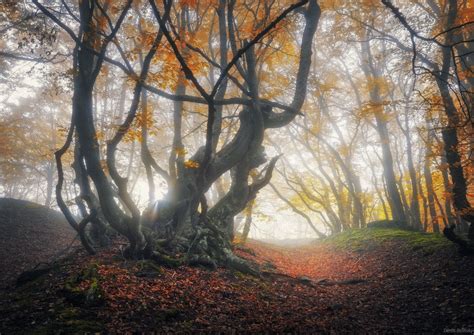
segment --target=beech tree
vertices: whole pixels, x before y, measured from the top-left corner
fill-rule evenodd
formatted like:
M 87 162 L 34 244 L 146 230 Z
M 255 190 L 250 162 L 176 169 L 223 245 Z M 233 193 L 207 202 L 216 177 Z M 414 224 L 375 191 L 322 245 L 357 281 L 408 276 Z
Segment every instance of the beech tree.
M 297 2 L 289 4 L 261 1 L 253 7 L 245 9 L 233 1 L 206 2 L 192 1 L 137 2 L 127 1 L 116 3 L 97 1 L 83 1 L 76 5 L 63 2 L 44 4 L 36 0 L 32 1 L 42 13 L 69 35 L 73 42 L 74 89 L 71 126 L 65 144 L 56 154 L 59 177 L 56 193 L 59 206 L 72 226 L 77 229 L 87 249 L 93 253 L 93 246 L 84 230 L 89 222 L 99 225 L 104 221 L 130 241 L 125 255 L 132 257 L 151 257 L 162 261 L 168 253 L 184 253 L 187 263 L 224 264 L 245 271 L 256 271 L 232 254 L 231 245 L 233 220 L 269 181 L 278 157 L 273 157 L 253 181 L 249 180 L 250 172 L 266 163 L 265 151 L 262 144 L 265 130 L 286 126 L 298 115 L 306 95 L 307 80 L 310 68 L 313 40 L 320 14 L 319 6 L 315 0 Z M 127 180 L 116 167 L 116 151 L 137 116 L 140 103 L 145 104 L 148 94 L 158 94 L 174 101 L 174 141 L 169 174 L 162 170 L 146 148 L 146 128 L 142 128 L 142 159 L 150 176 L 150 166 L 169 179 L 169 188 L 165 197 L 142 214 L 130 195 Z M 266 66 L 260 43 L 271 43 L 283 30 L 289 16 L 301 23 L 296 29 L 302 29 L 298 64 L 294 82 L 294 95 L 287 105 L 261 98 L 260 90 L 263 85 L 258 75 L 259 67 Z M 119 67 L 134 83 L 132 101 L 125 119 L 107 144 L 104 166 L 97 137 L 93 98 L 94 87 L 105 63 Z M 141 50 L 140 69 L 136 71 L 127 56 L 122 43 L 124 22 L 134 9 L 142 15 L 154 18 L 155 28 L 148 38 L 148 49 Z M 184 159 L 185 151 L 181 143 L 180 123 L 183 118 L 182 103 L 203 104 L 207 106 L 205 141 L 188 160 Z M 63 179 L 61 156 L 75 143 L 75 171 L 84 204 L 83 220 L 77 223 L 61 194 Z M 164 44 L 180 68 L 176 91 L 169 93 L 161 89 L 149 77 L 156 62 L 168 62 L 156 51 Z M 209 32 L 209 38 L 216 39 L 220 56 L 217 63 L 188 38 L 192 25 L 207 15 L 217 16 L 218 29 Z M 222 127 L 222 108 L 230 104 L 241 106 L 239 114 L 239 127 L 232 139 L 222 146 L 218 145 Z M 220 176 L 229 171 L 231 175 L 231 184 L 225 195 L 213 206 L 208 208 L 206 193 Z M 218 79 L 206 85 L 192 63 L 196 53 L 210 63 L 209 71 Z M 245 34 L 242 27 L 249 29 L 249 24 L 241 13 L 245 10 L 256 16 L 253 26 L 255 33 Z M 65 17 L 56 14 L 59 7 L 65 8 Z M 186 94 L 185 87 L 199 95 Z M 231 85 L 233 92 L 232 96 L 226 92 Z
M 425 37 L 418 33 L 409 23 L 401 11 L 389 1 L 383 0 L 382 2 L 394 15 L 410 35 L 413 53 L 413 71 L 419 68 L 432 76 L 438 88 L 446 117 L 446 123 L 443 128 L 442 133 L 445 155 L 453 185 L 452 189 L 454 206 L 464 220 L 470 223 L 469 238 L 474 240 L 474 219 L 472 208 L 467 197 L 467 183 L 460 150 L 459 132 L 464 129 L 460 127 L 461 119 L 465 117 L 468 124 L 470 142 L 472 142 L 472 75 L 467 75 L 463 78 L 459 78 L 459 72 L 472 62 L 469 52 L 465 52 L 469 43 L 469 37 L 472 33 L 470 17 L 468 12 L 465 16 L 463 11 L 469 12 L 470 8 L 466 2 L 449 1 L 445 4 L 439 4 L 435 2 L 430 3 L 429 15 L 434 16 L 439 20 L 441 32 L 432 37 Z M 417 46 L 417 40 L 431 42 L 439 48 L 440 62 L 434 60 L 420 52 Z M 445 228 L 444 232 L 447 237 L 460 244 L 463 249 L 467 244 L 454 235 L 454 225 Z M 468 156 L 472 165 L 472 147 Z M 456 83 L 457 88 L 453 88 L 452 81 Z M 400 47 L 406 48 L 403 44 L 398 43 Z M 415 62 L 421 61 L 421 66 Z

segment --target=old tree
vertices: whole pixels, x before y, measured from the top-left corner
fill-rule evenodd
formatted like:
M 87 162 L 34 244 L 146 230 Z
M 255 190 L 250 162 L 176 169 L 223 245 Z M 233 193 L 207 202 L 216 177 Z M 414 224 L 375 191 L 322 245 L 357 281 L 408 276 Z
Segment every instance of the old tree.
M 278 157 L 267 162 L 263 141 L 266 130 L 286 126 L 299 114 L 305 99 L 312 58 L 313 40 L 320 15 L 320 8 L 316 0 L 306 0 L 293 3 L 285 1 L 261 1 L 256 4 L 243 4 L 235 0 L 197 1 L 103 1 L 95 0 L 74 2 L 62 1 L 44 2 L 33 0 L 34 4 L 43 16 L 69 38 L 72 55 L 73 94 L 71 123 L 64 146 L 55 153 L 59 177 L 56 192 L 58 204 L 71 225 L 77 230 L 86 249 L 93 254 L 95 244 L 102 242 L 108 226 L 127 238 L 130 243 L 125 253 L 128 257 L 150 257 L 160 261 L 204 264 L 212 267 L 220 264 L 250 272 L 257 270 L 234 255 L 231 248 L 234 219 L 270 180 Z M 103 147 L 98 133 L 94 97 L 97 83 L 111 68 L 117 78 L 125 77 L 132 93 L 128 110 Z M 138 124 L 141 149 L 141 160 L 145 168 L 150 192 L 150 205 L 142 212 L 131 195 L 127 173 L 117 165 L 117 154 L 122 142 L 136 130 Z M 147 145 L 149 127 L 146 121 L 155 111 L 146 101 L 152 94 L 172 101 L 173 137 L 168 169 L 162 168 L 163 162 L 152 154 Z M 261 74 L 272 67 L 272 55 L 279 49 L 293 50 L 296 60 L 286 70 L 292 79 L 283 99 L 272 100 L 272 83 Z M 74 181 L 81 190 L 75 202 L 83 217 L 79 223 L 62 196 L 62 189 L 65 179 L 62 158 L 67 152 L 73 152 Z M 186 159 L 187 149 L 183 144 L 182 124 L 192 116 L 184 111 L 194 109 L 204 117 L 204 129 L 200 147 Z M 211 206 L 206 198 L 208 190 L 226 174 L 231 180 L 220 198 Z M 166 181 L 163 199 L 154 202 L 155 174 Z M 233 131 L 227 131 L 223 140 L 223 130 L 229 127 L 226 120 L 233 120 Z M 295 41 L 293 35 L 303 36 Z

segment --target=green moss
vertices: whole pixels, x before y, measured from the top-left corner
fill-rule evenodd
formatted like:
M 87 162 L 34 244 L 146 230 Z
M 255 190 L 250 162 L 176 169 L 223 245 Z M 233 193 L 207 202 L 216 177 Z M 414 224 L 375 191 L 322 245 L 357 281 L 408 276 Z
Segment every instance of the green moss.
M 28 282 L 12 291 L 10 296 L 12 303 L 13 308 L 20 310 L 26 309 L 37 303 L 37 301 L 43 294 L 44 287 L 47 280 L 47 276 L 42 276 L 32 281 Z M 0 307 L 0 313 L 11 310 L 12 306 L 6 304 Z
M 76 305 L 95 306 L 101 305 L 104 301 L 104 293 L 100 285 L 100 279 L 98 273 L 98 264 L 92 264 L 77 275 L 72 276 L 66 280 L 64 288 L 64 295 L 68 301 Z M 79 288 L 79 284 L 86 280 L 90 281 L 89 287 L 85 290 Z
M 76 334 L 95 333 L 104 331 L 104 325 L 99 321 L 95 319 L 95 317 L 86 310 L 83 310 L 76 307 L 71 307 L 64 305 L 56 305 L 54 314 L 52 316 L 52 321 L 46 325 L 42 325 L 36 328 L 31 330 L 31 334 L 49 334 L 53 333 L 64 334 Z
M 236 270 L 235 270 L 232 272 L 235 277 L 240 280 L 253 280 L 254 278 L 254 276 L 249 275 Z
M 56 292 L 63 294 L 67 298 L 53 296 L 45 296 L 51 288 L 49 281 L 51 277 L 44 275 L 27 282 L 8 294 L 11 299 L 11 304 L 0 307 L 0 314 L 19 313 L 26 311 L 32 311 L 32 306 L 43 304 L 41 316 L 32 316 L 36 323 L 19 324 L 11 325 L 10 333 L 47 334 L 79 334 L 103 332 L 105 328 L 101 320 L 97 320 L 97 315 L 89 305 L 85 304 L 87 293 L 97 299 L 102 291 L 100 289 L 100 278 L 98 274 L 98 264 L 92 264 L 78 274 L 70 276 L 66 281 L 62 291 Z M 78 286 L 85 279 L 90 280 L 90 285 L 84 293 Z M 60 268 L 52 268 L 51 275 L 56 276 L 61 275 Z M 67 297 L 68 296 L 79 297 L 81 303 L 76 304 Z
M 80 315 L 80 310 L 76 307 L 66 307 L 63 309 L 58 311 L 58 313 L 56 313 L 57 318 L 60 320 L 68 320 L 76 318 Z
M 151 260 L 141 260 L 137 262 L 137 267 L 136 276 L 141 277 L 155 278 L 161 276 L 163 273 L 161 267 Z
M 101 322 L 96 320 L 90 315 L 86 312 L 78 308 L 74 307 L 64 307 L 64 309 L 61 309 L 56 312 L 55 319 L 51 326 L 56 330 L 61 330 L 61 332 L 67 333 L 80 334 L 85 333 L 98 332 L 102 331 L 104 327 Z
M 346 249 L 358 251 L 366 250 L 380 245 L 389 241 L 402 241 L 409 247 L 415 250 L 423 250 L 424 252 L 431 253 L 439 249 L 453 246 L 450 242 L 440 234 L 436 234 L 413 231 L 399 229 L 383 228 L 367 228 L 350 230 L 335 235 L 326 239 L 321 243 L 340 249 Z

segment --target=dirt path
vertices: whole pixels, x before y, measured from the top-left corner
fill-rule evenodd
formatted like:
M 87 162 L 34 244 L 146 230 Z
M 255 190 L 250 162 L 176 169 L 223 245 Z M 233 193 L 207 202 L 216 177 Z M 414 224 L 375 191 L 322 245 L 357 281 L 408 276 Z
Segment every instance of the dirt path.
M 392 240 L 366 250 L 350 251 L 323 244 L 294 249 L 285 249 L 269 245 L 254 244 L 249 246 L 257 253 L 257 259 L 266 259 L 277 265 L 278 269 L 294 277 L 304 276 L 310 278 L 318 291 L 317 285 L 330 285 L 333 291 L 330 300 L 324 299 L 329 310 L 336 309 L 335 319 L 330 322 L 340 323 L 345 331 L 358 326 L 361 331 L 404 332 L 443 332 L 452 329 L 474 333 L 474 257 L 460 257 L 453 247 L 435 251 L 416 248 L 402 240 Z M 331 285 L 339 282 L 356 284 Z

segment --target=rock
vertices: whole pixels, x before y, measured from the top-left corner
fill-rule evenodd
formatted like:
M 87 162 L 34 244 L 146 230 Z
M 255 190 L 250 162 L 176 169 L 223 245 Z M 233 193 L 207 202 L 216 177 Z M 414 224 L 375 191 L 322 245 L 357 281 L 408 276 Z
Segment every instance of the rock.
M 313 282 L 309 277 L 303 276 L 299 277 L 298 276 L 298 281 L 302 283 L 303 284 L 308 285 L 312 285 Z
M 367 280 L 358 278 L 354 278 L 352 279 L 345 280 L 341 281 L 335 283 L 340 284 L 342 284 L 351 285 L 365 283 L 367 282 Z

